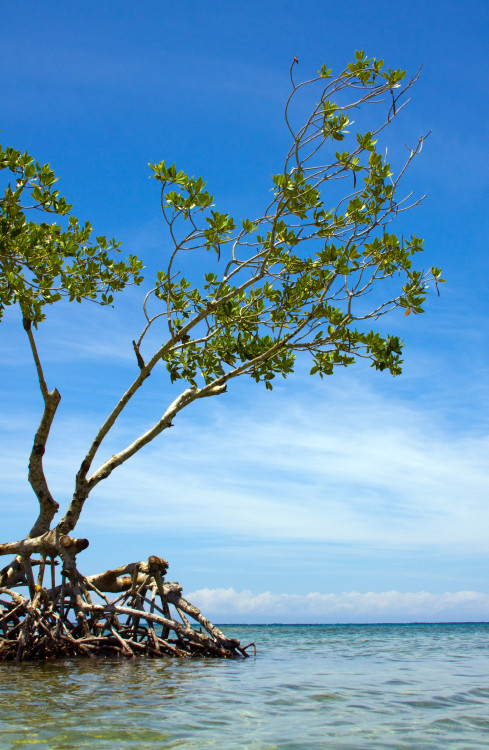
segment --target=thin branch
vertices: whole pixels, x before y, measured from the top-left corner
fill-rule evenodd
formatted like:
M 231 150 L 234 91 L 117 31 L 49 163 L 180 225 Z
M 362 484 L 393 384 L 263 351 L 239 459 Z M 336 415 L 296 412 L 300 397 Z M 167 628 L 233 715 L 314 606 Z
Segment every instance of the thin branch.
M 48 391 L 37 349 L 32 331 L 32 324 L 30 318 L 23 316 L 23 327 L 27 334 L 37 371 L 40 388 L 44 399 L 46 399 L 48 395 Z

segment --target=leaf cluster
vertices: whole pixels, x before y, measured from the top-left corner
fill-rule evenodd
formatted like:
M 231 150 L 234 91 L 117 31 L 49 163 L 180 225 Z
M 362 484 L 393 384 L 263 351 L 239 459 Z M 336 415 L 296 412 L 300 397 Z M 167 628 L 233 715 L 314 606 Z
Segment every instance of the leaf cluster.
M 0 147 L 0 169 L 11 173 L 11 179 L 0 199 L 0 319 L 6 306 L 19 303 L 25 317 L 31 319 L 36 325 L 45 318 L 44 307 L 63 298 L 80 302 L 85 298 L 106 306 L 112 303 L 114 293 L 120 291 L 128 284 L 141 282 L 142 262 L 132 254 L 126 259 L 118 259 L 120 243 L 101 235 L 92 242 L 92 226 L 86 221 L 83 225 L 70 213 L 72 208 L 54 187 L 58 179 L 49 164 L 41 165 L 29 155 L 9 147 Z M 50 218 L 66 217 L 63 225 L 54 221 L 29 221 L 27 211 L 46 213 Z
M 401 373 L 402 340 L 370 329 L 368 323 L 398 308 L 407 313 L 422 314 L 429 281 L 442 282 L 440 269 L 416 269 L 412 260 L 423 250 L 423 241 L 415 235 L 404 239 L 388 226 L 403 212 L 417 205 L 399 195 L 400 179 L 412 160 L 421 150 L 424 138 L 420 138 L 397 174 L 378 148 L 378 137 L 404 107 L 403 98 L 416 80 L 416 75 L 399 91 L 406 72 L 384 67 L 384 61 L 366 57 L 364 51 L 357 51 L 355 58 L 335 79 L 324 64 L 315 79 L 295 85 L 291 69 L 292 91 L 284 111 L 292 142 L 282 170 L 273 176 L 272 201 L 262 216 L 239 221 L 213 208 L 213 197 L 205 189 L 204 179 L 191 177 L 164 162 L 149 165 L 161 185 L 161 206 L 173 244 L 167 268 L 157 273 L 156 286 L 145 301 L 146 326 L 136 346 L 141 346 L 147 331 L 157 319 L 165 318 L 170 338 L 159 351 L 173 381 L 182 380 L 192 385 L 214 386 L 246 373 L 270 389 L 277 374 L 285 377 L 293 370 L 296 354 L 307 351 L 312 358 L 311 374 L 331 375 L 336 366 L 348 366 L 360 358 L 369 360 L 375 369 Z M 206 272 L 199 284 L 181 277 L 176 262 L 180 252 L 214 249 L 223 268 L 220 273 Z M 291 110 L 297 93 L 319 86 L 319 95 L 306 121 L 296 130 L 291 123 Z M 350 113 L 372 103 L 382 113 L 369 130 L 349 135 Z M 333 206 L 324 204 L 325 192 L 343 180 L 345 184 L 344 194 Z M 164 308 L 149 312 L 151 297 Z M 342 152 L 336 150 L 339 140 L 344 143 Z

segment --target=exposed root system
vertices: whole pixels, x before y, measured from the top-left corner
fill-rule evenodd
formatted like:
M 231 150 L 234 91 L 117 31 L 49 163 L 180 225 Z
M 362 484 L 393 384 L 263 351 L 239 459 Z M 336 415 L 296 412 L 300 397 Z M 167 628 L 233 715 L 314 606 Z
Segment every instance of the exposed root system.
M 18 580 L 29 588 L 29 595 L 23 595 L 6 586 L 0 587 L 0 661 L 49 660 L 74 657 L 95 658 L 179 657 L 184 658 L 196 656 L 225 658 L 248 657 L 247 650 L 252 644 L 243 647 L 237 640 L 228 638 L 201 614 L 199 609 L 182 597 L 180 584 L 164 582 L 168 564 L 159 557 L 151 556 L 147 562 L 134 563 L 94 576 L 84 577 L 75 569 L 61 571 L 61 582 L 56 585 L 56 562 L 54 558 L 29 562 L 27 569 L 20 558 L 1 574 L 11 579 L 16 577 L 15 565 L 19 568 Z M 39 565 L 38 581 L 34 582 L 32 566 Z M 45 576 L 50 578 L 50 589 L 43 586 Z M 119 594 L 115 599 L 109 600 L 107 592 Z

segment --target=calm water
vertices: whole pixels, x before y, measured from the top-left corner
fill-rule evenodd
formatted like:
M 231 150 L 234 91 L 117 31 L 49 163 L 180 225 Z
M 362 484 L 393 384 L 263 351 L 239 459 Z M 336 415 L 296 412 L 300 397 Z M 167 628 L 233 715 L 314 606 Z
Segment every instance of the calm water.
M 230 626 L 223 629 L 246 643 L 254 639 L 259 646 L 258 657 L 239 662 L 211 661 L 68 662 L 52 664 L 0 665 L 0 748 L 133 748 L 137 750 L 167 748 L 317 748 L 362 750 L 366 748 L 444 748 L 487 748 L 489 744 L 489 624 L 455 625 L 355 626 Z

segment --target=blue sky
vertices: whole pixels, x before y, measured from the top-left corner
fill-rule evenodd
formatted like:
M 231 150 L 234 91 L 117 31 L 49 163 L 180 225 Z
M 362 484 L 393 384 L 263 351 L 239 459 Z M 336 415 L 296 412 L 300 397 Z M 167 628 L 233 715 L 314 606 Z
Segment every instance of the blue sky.
M 208 615 L 223 621 L 344 621 L 489 619 L 488 555 L 489 507 L 488 291 L 487 210 L 488 187 L 487 86 L 489 15 L 486 2 L 432 3 L 288 2 L 168 3 L 163 0 L 138 6 L 128 2 L 68 4 L 28 2 L 2 9 L 4 35 L 0 55 L 4 83 L 0 143 L 28 151 L 61 175 L 60 190 L 74 206 L 75 215 L 93 222 L 96 232 L 115 237 L 153 269 L 164 263 L 169 245 L 160 216 L 158 185 L 150 180 L 147 163 L 163 159 L 207 180 L 217 208 L 240 218 L 260 214 L 269 194 L 271 172 L 278 172 L 289 145 L 283 115 L 291 58 L 298 56 L 297 76 L 309 77 L 323 64 L 340 71 L 359 48 L 413 74 L 423 64 L 423 71 L 395 133 L 393 145 L 414 144 L 419 135 L 432 131 L 405 184 L 426 202 L 402 221 L 407 230 L 425 238 L 425 266 L 442 266 L 447 280 L 439 297 L 432 293 L 424 316 L 392 316 L 387 327 L 406 341 L 404 374 L 397 378 L 358 365 L 322 382 L 308 376 L 307 362 L 270 394 L 251 381 L 235 382 L 227 394 L 182 412 L 174 427 L 94 491 L 77 531 L 92 541 L 79 566 L 89 573 L 158 553 L 170 560 L 170 574 Z M 69 498 L 77 465 L 102 418 L 134 375 L 136 365 L 130 342 L 141 328 L 140 289 L 123 295 L 111 311 L 89 305 L 54 308 L 37 336 L 49 386 L 59 388 L 63 399 L 45 457 L 51 489 L 62 504 Z M 10 310 L 0 327 L 2 359 L 1 411 L 2 541 L 24 536 L 37 506 L 26 480 L 27 457 L 42 405 L 17 311 Z M 174 395 L 163 375 L 151 382 L 108 445 L 109 456 L 160 415 Z

